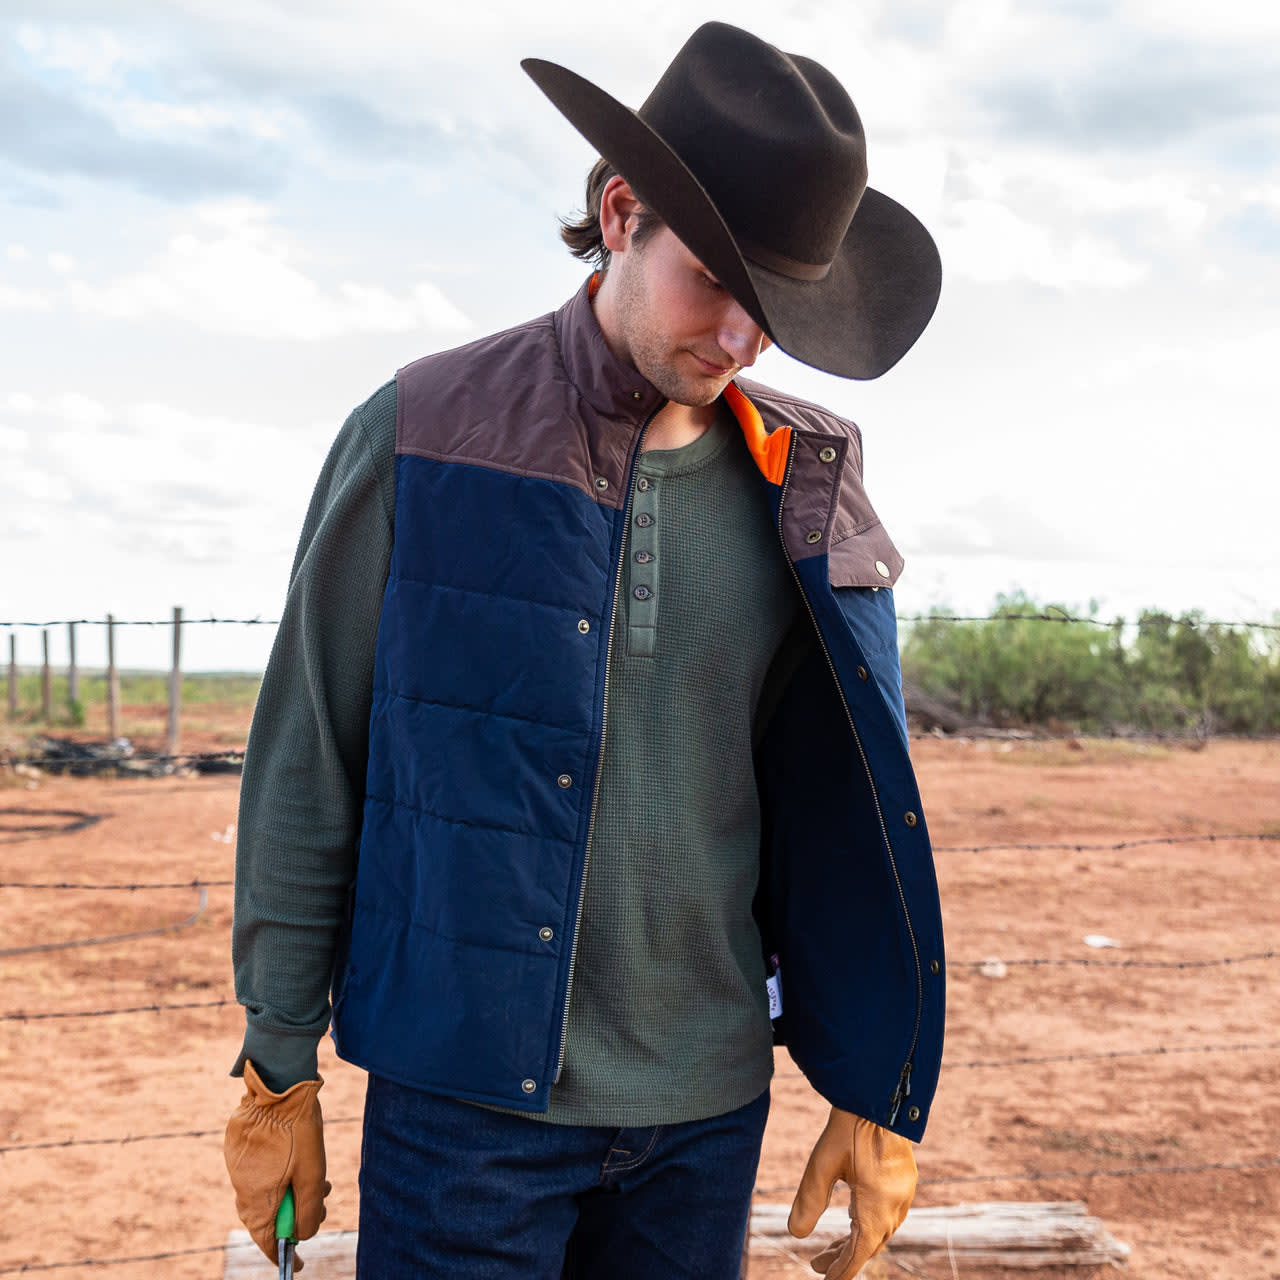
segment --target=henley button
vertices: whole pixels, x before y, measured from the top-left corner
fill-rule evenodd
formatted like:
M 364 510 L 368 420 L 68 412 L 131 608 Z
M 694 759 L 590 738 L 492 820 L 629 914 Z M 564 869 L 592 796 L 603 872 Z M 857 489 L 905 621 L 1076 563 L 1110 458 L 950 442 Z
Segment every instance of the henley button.
M 540 939 L 545 942 L 551 941 L 554 935 L 551 927 L 547 926 L 543 926 L 539 931 L 538 935 Z
M 633 592 L 635 598 L 642 601 L 650 599 L 654 594 L 649 587 L 642 585 L 636 587 Z
M 641 513 L 635 517 L 635 523 L 638 527 L 647 528 L 651 526 L 654 522 L 653 517 L 647 513 Z
M 646 477 L 641 477 L 638 482 L 637 486 L 640 491 L 647 492 L 652 487 L 650 482 Z
M 577 628 L 581 634 L 588 634 L 590 630 L 590 622 L 586 619 L 580 619 L 577 625 Z
M 822 533 L 818 530 L 812 530 L 806 534 L 806 542 L 810 544 L 816 544 L 822 539 Z
M 527 1078 L 522 1081 L 521 1086 L 522 1090 L 527 1094 L 535 1092 L 537 1087 L 536 1083 L 533 1079 Z
M 650 563 L 654 558 L 651 552 L 641 550 L 635 554 L 635 561 L 642 564 Z
M 877 560 L 874 567 L 881 576 L 886 578 L 890 577 L 890 571 L 884 562 Z
M 829 463 L 835 460 L 837 453 L 833 447 L 828 446 L 823 448 L 818 455 L 821 462 L 825 463 Z
M 562 789 L 568 789 L 572 784 L 572 779 L 570 775 L 566 774 L 562 774 L 558 776 L 557 781 L 558 786 Z

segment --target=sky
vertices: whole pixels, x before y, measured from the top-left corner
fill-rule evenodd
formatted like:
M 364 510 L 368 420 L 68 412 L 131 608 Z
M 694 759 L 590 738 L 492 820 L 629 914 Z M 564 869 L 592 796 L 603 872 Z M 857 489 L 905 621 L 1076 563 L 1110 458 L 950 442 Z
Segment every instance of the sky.
M 751 375 L 827 405 L 861 425 L 869 496 L 908 563 L 895 595 L 904 615 L 939 607 L 981 613 L 1008 591 L 1111 618 L 1149 607 L 1267 621 L 1280 609 L 1274 506 L 1280 475 L 1276 390 L 1280 316 L 1280 4 L 1246 0 L 738 0 L 731 12 L 681 0 L 640 0 L 586 10 L 561 3 L 253 0 L 0 0 L 0 623 L 100 617 L 277 618 L 311 484 L 345 415 L 410 360 L 556 308 L 584 275 L 557 240 L 557 217 L 578 211 L 592 151 L 519 69 L 524 55 L 559 61 L 637 107 L 691 30 L 703 19 L 733 20 L 782 48 L 822 60 L 850 90 L 867 129 L 871 184 L 912 208 L 937 238 L 945 272 L 936 319 L 901 364 L 876 382 L 844 382 L 769 351 Z M 183 660 L 191 670 L 260 668 L 271 627 L 188 627 Z M 164 665 L 168 635 L 133 627 L 117 643 L 124 666 Z M 102 664 L 102 628 L 80 632 L 80 663 Z M 38 661 L 39 631 L 17 628 L 19 662 Z

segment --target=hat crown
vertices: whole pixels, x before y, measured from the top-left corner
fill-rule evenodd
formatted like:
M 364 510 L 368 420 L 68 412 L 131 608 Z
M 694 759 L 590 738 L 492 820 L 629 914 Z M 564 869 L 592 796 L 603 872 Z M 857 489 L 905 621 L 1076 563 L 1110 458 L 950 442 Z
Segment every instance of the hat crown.
M 745 255 L 786 272 L 787 266 L 825 268 L 838 252 L 867 184 L 866 144 L 862 123 L 850 96 L 830 72 L 810 59 L 788 55 L 747 32 L 722 23 L 708 23 L 694 31 L 637 113 L 685 163 L 715 204 Z

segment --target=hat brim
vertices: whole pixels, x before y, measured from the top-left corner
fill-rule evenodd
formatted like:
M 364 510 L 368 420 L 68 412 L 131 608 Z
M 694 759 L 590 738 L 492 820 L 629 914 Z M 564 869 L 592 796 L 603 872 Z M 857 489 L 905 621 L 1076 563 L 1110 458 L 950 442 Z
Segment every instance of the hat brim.
M 638 114 L 584 78 L 555 63 L 529 57 L 521 65 L 547 97 L 748 312 L 780 348 L 799 361 L 845 378 L 875 379 L 896 364 L 922 333 L 936 309 L 941 283 L 941 261 L 931 235 L 905 207 L 870 187 L 865 191 L 827 275 L 820 280 L 798 280 L 754 263 L 742 254 L 720 210 L 677 154 Z

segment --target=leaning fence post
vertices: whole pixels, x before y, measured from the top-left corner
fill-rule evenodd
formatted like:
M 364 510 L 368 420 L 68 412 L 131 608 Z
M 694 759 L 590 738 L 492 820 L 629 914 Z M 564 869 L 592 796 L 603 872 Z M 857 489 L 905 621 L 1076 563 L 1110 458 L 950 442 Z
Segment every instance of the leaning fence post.
M 42 630 L 42 660 L 41 683 L 42 711 L 43 720 L 46 725 L 52 721 L 52 677 L 49 653 L 49 632 L 47 628 Z
M 115 622 L 114 617 L 110 612 L 107 616 L 107 698 L 108 738 L 113 742 L 120 738 L 120 693 L 119 676 L 115 656 Z
M 76 650 L 76 623 L 68 620 L 68 638 L 69 654 L 67 699 L 69 707 L 74 717 L 79 697 L 79 681 Z
M 180 735 L 181 670 L 180 655 L 182 616 L 182 607 L 173 607 L 173 635 L 172 666 L 170 676 L 169 695 L 168 744 L 168 755 L 172 757 L 178 755 Z
M 16 655 L 16 634 L 11 632 L 9 638 L 9 654 L 7 700 L 9 719 L 16 719 L 18 704 L 18 673 Z

